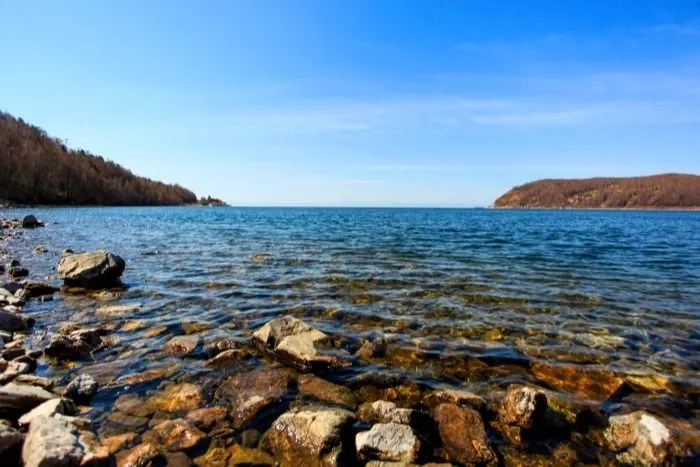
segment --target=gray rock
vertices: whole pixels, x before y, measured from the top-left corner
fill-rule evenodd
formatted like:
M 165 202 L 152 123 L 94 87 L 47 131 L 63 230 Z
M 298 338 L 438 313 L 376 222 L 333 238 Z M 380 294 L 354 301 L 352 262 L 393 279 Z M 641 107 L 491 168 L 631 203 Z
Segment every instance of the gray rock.
M 0 418 L 6 418 L 16 420 L 20 416 L 47 401 L 56 398 L 56 395 L 39 387 L 14 383 L 10 383 L 0 388 Z
M 125 263 L 122 258 L 106 251 L 96 251 L 78 254 L 74 254 L 61 258 L 57 265 L 57 269 L 59 276 L 66 284 L 75 285 L 91 288 L 108 286 L 114 284 L 122 274 L 125 268 Z
M 77 360 L 100 348 L 104 342 L 95 329 L 84 329 L 82 330 L 76 330 L 71 332 L 66 336 L 58 334 L 52 334 L 49 338 L 49 343 L 44 352 L 47 356 L 58 359 L 65 360 Z
M 324 367 L 347 366 L 351 363 L 348 356 L 328 348 L 331 341 L 329 336 L 298 319 L 288 315 L 281 318 L 271 320 L 253 334 L 253 341 L 265 350 L 269 351 L 282 361 L 290 362 L 305 369 L 310 368 Z
M 7 274 L 8 274 L 10 278 L 14 279 L 22 277 L 25 277 L 29 275 L 29 271 L 25 268 L 19 267 L 12 267 L 8 269 Z
M 22 220 L 22 227 L 25 228 L 33 228 L 40 227 L 44 225 L 43 223 L 39 222 L 35 216 L 30 214 L 31 215 L 26 215 Z
M 66 420 L 39 415 L 32 421 L 22 451 L 22 457 L 25 467 L 72 467 L 80 465 L 86 454 L 86 450 L 80 441 L 80 435 L 78 429 Z
M 386 461 L 407 462 L 414 462 L 418 456 L 420 448 L 420 442 L 413 432 L 410 426 L 393 423 L 386 424 L 375 424 L 369 431 L 361 432 L 356 435 L 356 447 L 358 455 L 361 459 L 368 460 L 374 459 Z
M 0 310 L 0 330 L 8 332 L 13 332 L 22 331 L 26 329 L 26 325 L 22 317 L 16 314 L 9 312 L 5 310 Z
M 24 439 L 24 435 L 17 430 L 4 424 L 0 424 L 0 455 L 8 449 L 16 445 L 21 443 Z
M 416 410 L 404 408 L 398 408 L 395 403 L 381 400 L 370 403 L 366 403 L 361 405 L 358 411 L 358 418 L 369 423 L 393 423 L 410 425 L 419 418 Z
M 57 414 L 67 415 L 71 415 L 75 413 L 75 407 L 71 400 L 56 398 L 45 402 L 36 407 L 19 418 L 18 423 L 20 427 L 25 426 L 29 426 L 34 419 L 40 416 L 52 417 Z
M 643 411 L 639 411 L 624 415 L 609 417 L 609 426 L 603 434 L 611 451 L 617 452 L 617 460 L 624 464 L 651 466 L 666 465 L 671 456 L 671 449 L 673 442 L 673 438 L 669 429 L 656 417 Z
M 81 405 L 85 405 L 89 404 L 97 392 L 98 388 L 98 383 L 93 377 L 88 374 L 82 374 L 70 382 L 65 391 L 64 395 Z

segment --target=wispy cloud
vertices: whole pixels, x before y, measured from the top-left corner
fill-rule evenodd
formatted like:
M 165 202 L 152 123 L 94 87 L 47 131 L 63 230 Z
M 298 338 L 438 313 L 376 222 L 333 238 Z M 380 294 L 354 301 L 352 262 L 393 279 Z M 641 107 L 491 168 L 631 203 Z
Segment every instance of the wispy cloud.
M 665 34 L 669 34 L 685 36 L 696 36 L 700 35 L 700 18 L 694 18 L 694 19 L 686 22 L 661 24 L 650 27 L 648 31 L 652 33 Z

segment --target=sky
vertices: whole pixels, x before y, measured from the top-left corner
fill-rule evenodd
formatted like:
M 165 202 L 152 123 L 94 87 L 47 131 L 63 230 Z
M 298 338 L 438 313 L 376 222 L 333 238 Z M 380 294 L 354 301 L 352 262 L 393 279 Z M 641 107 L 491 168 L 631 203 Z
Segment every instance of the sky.
M 236 205 L 389 206 L 487 206 L 510 187 L 542 178 L 640 175 L 670 172 L 700 173 L 700 0 L 245 0 L 68 0 L 62 1 L 0 0 L 0 108 L 45 129 L 49 134 L 121 164 L 140 175 L 186 186 L 200 195 L 213 195 Z

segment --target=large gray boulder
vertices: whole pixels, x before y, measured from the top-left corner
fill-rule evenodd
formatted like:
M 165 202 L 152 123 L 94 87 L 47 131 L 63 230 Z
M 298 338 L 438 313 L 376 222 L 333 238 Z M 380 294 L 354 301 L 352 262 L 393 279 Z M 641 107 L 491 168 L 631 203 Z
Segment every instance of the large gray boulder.
M 113 285 L 119 278 L 122 274 L 125 268 L 125 262 L 122 258 L 107 251 L 96 251 L 66 256 L 60 259 L 57 265 L 57 271 L 66 284 L 72 285 L 76 285 L 89 288 L 98 288 Z
M 360 432 L 356 436 L 356 447 L 359 458 L 365 460 L 377 459 L 376 460 L 411 463 L 417 459 L 420 449 L 420 442 L 413 432 L 410 426 L 401 424 L 392 423 L 382 424 L 374 424 L 369 431 Z
M 32 420 L 22 451 L 22 457 L 25 467 L 42 467 L 46 466 L 59 467 L 67 467 L 78 466 L 86 455 L 86 451 L 80 440 L 80 435 L 78 429 L 66 420 L 41 415 Z

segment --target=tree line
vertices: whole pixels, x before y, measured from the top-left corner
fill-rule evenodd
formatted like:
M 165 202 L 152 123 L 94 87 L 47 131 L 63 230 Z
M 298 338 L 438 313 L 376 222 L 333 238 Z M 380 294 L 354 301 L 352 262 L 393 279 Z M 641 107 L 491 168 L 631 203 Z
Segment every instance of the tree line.
M 675 174 L 671 173 L 641 177 L 576 179 L 568 180 L 546 179 L 528 183 L 514 188 L 496 200 L 494 204 L 497 207 L 566 207 L 589 208 L 700 208 L 700 176 L 687 174 Z
M 71 205 L 173 205 L 197 203 L 197 198 L 194 193 L 178 185 L 167 184 L 139 176 L 115 163 L 80 149 L 69 149 L 61 139 L 51 137 L 42 129 L 0 110 L 0 200 L 16 204 Z

